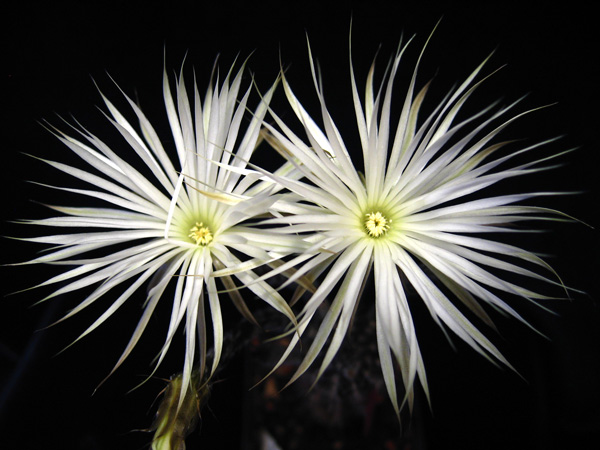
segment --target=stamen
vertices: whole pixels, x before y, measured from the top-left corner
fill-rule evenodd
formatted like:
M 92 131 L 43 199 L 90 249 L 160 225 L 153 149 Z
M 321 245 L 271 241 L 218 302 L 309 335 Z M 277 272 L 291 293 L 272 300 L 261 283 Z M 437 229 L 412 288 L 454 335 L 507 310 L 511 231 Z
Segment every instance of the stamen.
M 205 246 L 209 244 L 213 240 L 213 236 L 209 228 L 204 226 L 202 222 L 196 222 L 195 226 L 190 229 L 190 234 L 187 236 L 192 239 L 193 239 L 196 245 L 201 245 Z
M 392 221 L 388 219 L 378 211 L 379 212 L 373 213 L 373 212 L 366 214 L 365 227 L 368 233 L 371 237 L 377 238 L 383 235 L 390 229 L 390 225 L 389 225 Z

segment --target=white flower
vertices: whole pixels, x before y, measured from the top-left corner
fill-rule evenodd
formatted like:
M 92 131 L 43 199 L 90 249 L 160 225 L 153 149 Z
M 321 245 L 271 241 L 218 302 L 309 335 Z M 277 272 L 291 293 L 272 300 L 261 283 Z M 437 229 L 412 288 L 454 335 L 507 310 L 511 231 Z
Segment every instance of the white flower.
M 172 161 L 146 116 L 130 98 L 126 97 L 139 123 L 139 133 L 103 95 L 109 114 L 108 119 L 139 158 L 128 162 L 96 136 L 84 129 L 76 130 L 82 137 L 78 139 L 56 130 L 55 135 L 87 164 L 86 169 L 46 160 L 51 166 L 87 183 L 90 188 L 53 187 L 57 189 L 103 200 L 107 208 L 51 207 L 62 216 L 25 222 L 30 224 L 65 228 L 64 233 L 27 239 L 31 241 L 56 246 L 51 252 L 28 262 L 75 266 L 38 286 L 66 283 L 43 300 L 96 285 L 90 294 L 61 320 L 71 317 L 123 283 L 130 284 L 110 306 L 77 340 L 94 330 L 120 308 L 134 293 L 147 283 L 147 295 L 142 316 L 113 371 L 123 362 L 135 346 L 169 283 L 174 282 L 173 306 L 166 341 L 157 359 L 156 368 L 161 363 L 178 328 L 184 323 L 186 335 L 186 348 L 180 398 L 184 398 L 194 369 L 203 375 L 207 350 L 205 296 L 208 300 L 213 332 L 214 355 L 211 375 L 219 362 L 223 340 L 223 328 L 217 282 L 218 277 L 240 312 L 249 319 L 253 318 L 238 290 L 246 285 L 257 296 L 294 322 L 294 314 L 280 295 L 252 271 L 261 264 L 276 264 L 280 257 L 298 249 L 297 237 L 277 236 L 243 224 L 245 220 L 274 211 L 278 188 L 272 182 L 241 174 L 259 139 L 260 126 L 275 86 L 265 94 L 250 121 L 246 120 L 247 103 L 252 87 L 239 95 L 244 68 L 233 74 L 233 66 L 219 88 L 219 80 L 211 82 L 202 102 L 195 81 L 192 95 L 188 96 L 182 76 L 175 82 L 175 96 L 172 95 L 168 77 L 164 73 L 163 94 L 177 157 Z M 149 169 L 154 179 L 146 179 L 134 165 Z M 294 168 L 289 163 L 278 169 L 281 174 L 289 174 Z M 239 132 L 245 121 L 249 123 L 244 135 Z
M 309 47 L 309 56 L 313 78 L 321 108 L 322 130 L 308 114 L 283 75 L 283 85 L 290 104 L 305 129 L 308 141 L 303 141 L 273 112 L 276 126 L 266 125 L 282 154 L 295 160 L 307 181 L 300 181 L 274 176 L 275 180 L 305 199 L 295 214 L 266 222 L 291 225 L 279 231 L 285 233 L 302 233 L 313 246 L 313 250 L 289 262 L 286 267 L 303 263 L 296 276 L 306 272 L 315 278 L 321 276 L 320 284 L 298 315 L 299 327 L 278 365 L 287 358 L 317 310 L 339 283 L 338 289 L 311 345 L 290 383 L 301 375 L 324 353 L 318 376 L 325 370 L 336 354 L 347 332 L 369 274 L 374 273 L 377 344 L 386 387 L 397 413 L 406 400 L 412 409 L 415 382 L 417 378 L 429 398 L 425 370 L 406 294 L 406 283 L 410 284 L 425 304 L 437 324 L 452 331 L 486 358 L 511 366 L 498 350 L 448 298 L 449 292 L 487 325 L 494 326 L 482 303 L 525 322 L 499 295 L 512 294 L 527 300 L 540 300 L 548 298 L 510 281 L 501 273 L 555 283 L 525 266 L 551 268 L 531 252 L 489 238 L 489 233 L 509 231 L 505 224 L 528 220 L 549 219 L 556 211 L 517 204 L 522 201 L 550 193 L 533 193 L 474 198 L 475 194 L 500 181 L 542 170 L 538 164 L 549 158 L 519 165 L 507 166 L 511 159 L 543 145 L 538 144 L 499 156 L 498 151 L 507 143 L 491 143 L 492 139 L 519 115 L 490 128 L 515 105 L 510 105 L 484 117 L 491 107 L 455 124 L 458 112 L 480 82 L 474 83 L 483 63 L 427 117 L 418 117 L 428 86 L 415 92 L 417 72 L 415 68 L 397 123 L 392 123 L 392 91 L 405 45 L 393 59 L 380 86 L 375 86 L 374 64 L 368 74 L 364 100 L 360 98 L 351 61 L 350 68 L 353 101 L 364 166 L 364 175 L 357 170 L 345 142 L 327 110 L 319 76 Z M 399 366 L 406 393 L 403 402 L 399 404 L 395 378 L 394 359 Z

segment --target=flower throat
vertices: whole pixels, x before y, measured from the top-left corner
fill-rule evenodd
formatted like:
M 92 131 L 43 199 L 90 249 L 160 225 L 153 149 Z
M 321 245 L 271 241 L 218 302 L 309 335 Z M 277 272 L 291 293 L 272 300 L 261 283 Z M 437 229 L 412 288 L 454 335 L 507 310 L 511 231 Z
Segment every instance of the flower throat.
M 213 240 L 213 236 L 209 228 L 204 226 L 202 222 L 196 222 L 195 226 L 190 229 L 190 234 L 187 236 L 190 238 L 198 245 L 206 246 Z
M 378 238 L 387 233 L 390 227 L 391 220 L 386 218 L 382 213 L 378 211 L 366 214 L 366 219 L 364 223 L 366 231 L 370 237 Z

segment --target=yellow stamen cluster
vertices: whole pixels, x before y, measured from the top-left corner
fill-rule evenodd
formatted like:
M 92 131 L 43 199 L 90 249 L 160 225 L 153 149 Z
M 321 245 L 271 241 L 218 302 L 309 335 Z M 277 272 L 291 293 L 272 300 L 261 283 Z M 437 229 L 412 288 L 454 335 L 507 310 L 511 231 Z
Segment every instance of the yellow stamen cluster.
M 205 246 L 209 244 L 213 240 L 213 236 L 209 228 L 204 226 L 202 222 L 196 222 L 195 226 L 190 229 L 190 233 L 188 237 L 194 240 L 197 245 L 201 245 Z
M 393 221 L 387 219 L 381 212 L 373 212 L 366 214 L 365 227 L 368 233 L 371 237 L 377 238 L 385 234 L 390 228 L 389 224 Z

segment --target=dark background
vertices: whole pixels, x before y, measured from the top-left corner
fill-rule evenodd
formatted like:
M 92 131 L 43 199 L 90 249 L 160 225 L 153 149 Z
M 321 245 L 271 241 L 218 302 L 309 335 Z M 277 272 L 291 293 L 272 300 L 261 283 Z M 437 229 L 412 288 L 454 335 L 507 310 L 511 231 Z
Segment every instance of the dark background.
M 8 220 L 43 217 L 49 212 L 37 202 L 57 202 L 50 191 L 26 181 L 79 186 L 24 154 L 70 162 L 73 157 L 38 122 L 45 120 L 66 130 L 59 117 L 74 118 L 102 138 L 112 132 L 97 107 L 101 101 L 94 82 L 118 105 L 123 105 L 111 76 L 127 94 L 136 99 L 164 138 L 169 136 L 161 95 L 162 69 L 178 71 L 185 57 L 185 73 L 197 73 L 201 92 L 205 88 L 217 53 L 222 70 L 253 52 L 247 66 L 263 91 L 277 75 L 281 59 L 297 92 L 310 111 L 317 112 L 307 60 L 305 32 L 321 64 L 330 110 L 344 132 L 353 133 L 348 68 L 348 29 L 353 16 L 353 56 L 357 75 L 362 81 L 378 48 L 381 71 L 402 36 L 418 35 L 404 64 L 404 75 L 410 73 L 418 53 L 437 21 L 442 19 L 422 62 L 419 87 L 435 75 L 431 96 L 437 100 L 495 49 L 484 74 L 504 65 L 472 100 L 473 112 L 502 97 L 507 103 L 527 94 L 519 110 L 556 103 L 513 126 L 502 136 L 534 142 L 564 134 L 548 151 L 580 148 L 561 158 L 562 168 L 520 182 L 525 190 L 576 190 L 577 195 L 553 198 L 545 203 L 597 228 L 598 222 L 598 49 L 594 13 L 571 2 L 559 7 L 543 2 L 498 2 L 474 6 L 426 2 L 348 2 L 345 8 L 326 3 L 153 1 L 105 2 L 21 2 L 19 7 L 2 5 L 3 37 L 1 178 L 2 182 L 2 236 L 26 237 L 37 233 Z M 599 250 L 597 231 L 581 223 L 547 224 L 548 233 L 528 237 L 528 248 L 549 254 L 548 260 L 567 284 L 588 294 L 572 293 L 572 301 L 551 303 L 557 317 L 522 304 L 519 311 L 552 340 L 547 341 L 519 323 L 498 319 L 503 338 L 494 339 L 526 381 L 508 370 L 496 368 L 463 345 L 455 353 L 425 315 L 417 323 L 432 395 L 433 412 L 422 411 L 413 423 L 418 435 L 411 443 L 415 449 L 535 449 L 596 448 L 600 439 L 600 380 L 598 288 Z M 30 306 L 51 291 L 43 288 L 3 297 L 0 312 L 0 448 L 142 449 L 151 437 L 140 430 L 152 424 L 154 398 L 165 384 L 157 378 L 132 393 L 126 393 L 149 373 L 149 364 L 163 336 L 159 333 L 148 338 L 157 342 L 135 351 L 130 360 L 92 396 L 95 387 L 109 372 L 132 332 L 141 304 L 129 305 L 101 328 L 59 356 L 54 356 L 86 328 L 103 306 L 50 329 L 36 333 L 78 303 L 77 295 L 36 306 Z M 201 432 L 189 440 L 188 448 L 243 448 L 244 430 L 247 379 L 242 362 L 231 362 L 214 388 Z M 2 293 L 6 295 L 38 283 L 54 273 L 41 266 L 3 267 Z M 40 248 L 28 243 L 4 239 L 0 264 L 30 260 Z M 166 379 L 181 366 L 176 354 L 157 375 Z M 281 90 L 272 104 L 290 115 Z

